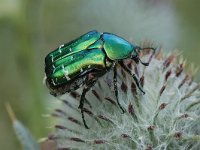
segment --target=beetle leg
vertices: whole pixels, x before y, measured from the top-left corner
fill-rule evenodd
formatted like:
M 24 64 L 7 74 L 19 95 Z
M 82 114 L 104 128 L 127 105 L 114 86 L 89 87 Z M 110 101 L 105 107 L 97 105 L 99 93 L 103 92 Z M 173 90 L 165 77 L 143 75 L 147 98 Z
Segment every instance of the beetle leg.
M 117 81 L 117 74 L 116 63 L 114 66 L 114 74 L 113 78 L 114 90 L 117 101 L 118 106 L 119 106 L 123 113 L 125 113 L 125 110 L 124 110 L 119 102 L 118 96 L 118 92 Z
M 120 66 L 128 73 L 132 76 L 137 86 L 142 93 L 145 94 L 145 93 L 141 87 L 140 88 L 140 84 L 136 76 L 134 75 L 136 74 L 132 74 L 130 70 L 124 65 L 123 61 L 119 61 Z
M 79 107 L 77 108 L 81 109 L 81 112 L 83 121 L 85 128 L 89 129 L 89 128 L 86 123 L 84 115 L 84 108 L 83 110 L 84 106 L 84 101 L 87 99 L 85 97 L 87 92 L 91 89 L 92 85 L 93 87 L 97 80 L 96 78 L 93 78 L 92 81 L 89 81 L 88 79 L 88 84 L 86 81 L 85 88 L 84 86 L 83 91 L 81 95 Z
M 149 62 L 144 62 L 139 58 L 138 58 L 141 64 L 145 65 L 143 66 L 148 66 L 149 64 Z
M 142 61 L 137 55 L 136 57 L 132 57 L 132 58 L 137 64 L 139 62 L 145 66 L 148 66 L 149 65 L 148 61 L 147 63 Z
M 146 48 L 137 47 L 137 50 L 139 50 L 135 52 L 137 53 L 136 57 L 132 57 L 132 58 L 137 64 L 140 60 L 141 64 L 145 65 L 143 66 L 148 66 L 149 64 L 149 62 L 145 63 L 147 62 L 143 62 L 138 56 L 138 53 L 143 50 L 147 49 L 151 49 L 153 52 L 154 54 L 156 50 L 156 49 L 152 47 L 144 47 Z

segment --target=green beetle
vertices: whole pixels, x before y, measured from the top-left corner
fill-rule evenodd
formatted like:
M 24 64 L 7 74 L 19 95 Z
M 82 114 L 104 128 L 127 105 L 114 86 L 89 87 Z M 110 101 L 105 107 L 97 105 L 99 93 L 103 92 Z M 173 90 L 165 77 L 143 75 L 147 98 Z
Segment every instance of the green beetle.
M 147 48 L 142 48 L 129 43 L 129 42 L 122 38 L 116 35 L 107 32 L 101 33 L 95 30 L 93 30 L 68 43 L 62 45 L 53 51 L 48 54 L 45 59 L 46 84 L 50 91 L 51 95 L 58 96 L 64 94 L 64 93 L 73 91 L 77 89 L 82 86 L 84 86 L 80 101 L 79 107 L 81 110 L 83 122 L 86 128 L 88 128 L 84 118 L 83 109 L 86 94 L 94 84 L 95 84 L 99 77 L 101 77 L 113 68 L 114 70 L 114 74 L 113 79 L 115 95 L 119 106 L 124 113 L 124 110 L 120 104 L 118 99 L 117 78 L 116 64 L 118 63 L 123 68 L 132 76 L 138 88 L 144 93 L 135 74 L 132 74 L 130 70 L 124 65 L 123 60 L 128 58 L 133 59 L 136 63 L 140 62 L 147 67 L 148 63 L 144 63 L 139 59 L 138 55 L 139 51 Z M 156 50 L 153 48 L 148 48 L 149 49 Z

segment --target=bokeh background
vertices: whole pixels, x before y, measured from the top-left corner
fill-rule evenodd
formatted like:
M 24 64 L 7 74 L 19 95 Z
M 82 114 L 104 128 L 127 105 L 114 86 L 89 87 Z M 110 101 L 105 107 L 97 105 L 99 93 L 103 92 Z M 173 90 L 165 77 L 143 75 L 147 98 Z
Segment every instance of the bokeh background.
M 188 60 L 189 64 L 194 63 L 197 68 L 200 62 L 200 1 L 198 0 L 167 0 L 100 0 L 9 0 L 0 0 L 0 71 L 1 69 L 0 79 L 0 149 L 7 150 L 17 150 L 21 148 L 12 128 L 11 122 L 5 108 L 5 101 L 10 103 L 17 117 L 31 132 L 33 136 L 37 139 L 47 136 L 51 132 L 50 125 L 51 119 L 43 116 L 48 113 L 54 99 L 49 93 L 43 82 L 44 72 L 44 59 L 46 54 L 60 45 L 69 41 L 93 29 L 103 32 L 105 31 L 117 34 L 123 37 L 131 42 L 139 45 L 145 40 L 153 41 L 157 45 L 162 46 L 165 51 L 173 50 L 177 49 L 181 51 L 184 58 Z M 196 80 L 198 81 L 200 77 L 198 73 Z

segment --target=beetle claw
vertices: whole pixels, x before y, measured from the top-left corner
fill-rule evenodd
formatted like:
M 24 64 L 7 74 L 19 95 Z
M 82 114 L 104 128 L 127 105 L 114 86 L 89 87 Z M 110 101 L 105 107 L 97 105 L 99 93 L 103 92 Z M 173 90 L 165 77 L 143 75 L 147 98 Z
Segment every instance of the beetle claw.
M 142 93 L 144 95 L 145 95 L 145 91 L 138 85 L 137 86 Z M 137 83 L 136 82 L 136 84 L 137 84 Z
M 81 108 L 81 112 L 83 121 L 83 123 L 86 129 L 89 129 L 89 127 L 88 127 L 84 118 L 84 113 L 83 108 Z
M 125 110 L 121 108 L 122 112 L 123 115 L 125 112 Z
M 142 90 L 143 95 L 145 95 L 145 92 Z

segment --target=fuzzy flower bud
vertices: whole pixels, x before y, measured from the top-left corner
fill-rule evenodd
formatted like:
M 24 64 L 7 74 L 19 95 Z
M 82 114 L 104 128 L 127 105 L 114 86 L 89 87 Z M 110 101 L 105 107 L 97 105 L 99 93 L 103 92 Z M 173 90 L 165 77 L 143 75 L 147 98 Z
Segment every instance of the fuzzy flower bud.
M 151 51 L 146 51 L 139 56 L 143 62 L 150 62 L 149 66 L 146 67 L 140 63 L 136 64 L 131 61 L 126 61 L 126 65 L 138 78 L 142 87 L 145 92 L 145 95 L 138 89 L 134 81 L 130 75 L 124 71 L 122 67 L 117 68 L 118 74 L 117 83 L 119 94 L 119 100 L 122 107 L 127 111 L 123 113 L 117 104 L 112 81 L 113 72 L 111 71 L 97 81 L 94 87 L 86 94 L 87 101 L 85 103 L 84 108 L 85 120 L 90 129 L 86 129 L 82 121 L 80 110 L 78 109 L 80 97 L 82 90 L 74 91 L 59 98 L 60 107 L 51 114 L 56 118 L 55 132 L 48 138 L 56 141 L 58 150 L 78 149 L 83 150 L 131 150 L 135 149 L 140 150 L 167 150 L 171 149 L 182 150 L 196 150 L 200 148 L 200 94 L 199 85 L 192 80 L 191 74 L 187 74 L 183 71 L 184 67 L 184 61 L 177 62 L 176 54 L 172 54 L 167 57 L 159 51 L 153 55 Z

